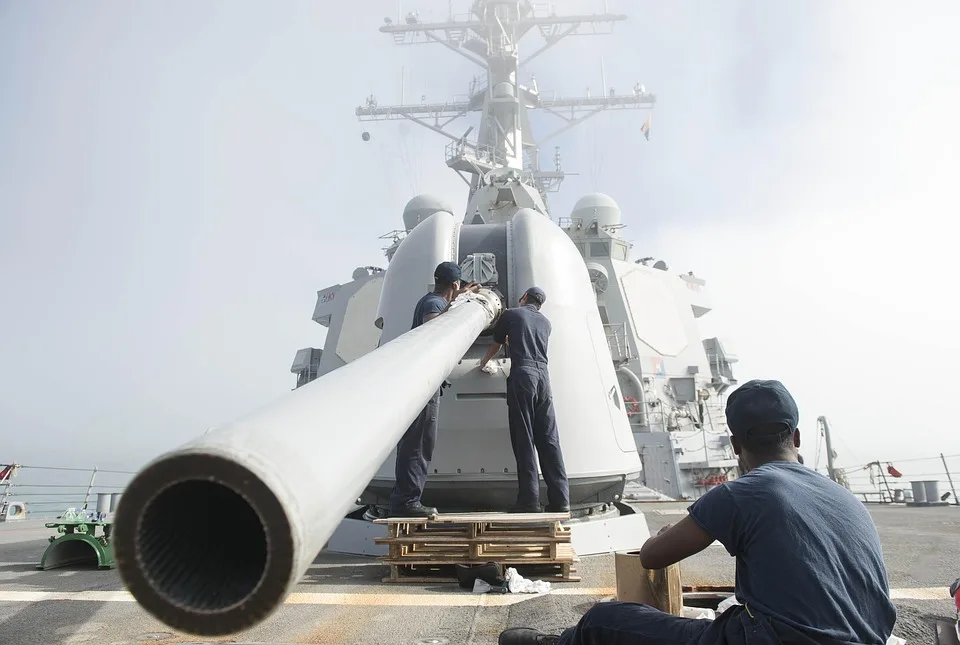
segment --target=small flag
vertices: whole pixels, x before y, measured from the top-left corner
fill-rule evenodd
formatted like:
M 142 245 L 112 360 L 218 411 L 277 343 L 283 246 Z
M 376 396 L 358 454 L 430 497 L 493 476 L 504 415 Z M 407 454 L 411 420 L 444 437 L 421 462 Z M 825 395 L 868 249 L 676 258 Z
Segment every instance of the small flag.
M 652 114 L 648 113 L 644 123 L 641 128 L 641 132 L 642 132 L 646 140 L 649 141 L 650 137 L 650 133 L 651 121 Z

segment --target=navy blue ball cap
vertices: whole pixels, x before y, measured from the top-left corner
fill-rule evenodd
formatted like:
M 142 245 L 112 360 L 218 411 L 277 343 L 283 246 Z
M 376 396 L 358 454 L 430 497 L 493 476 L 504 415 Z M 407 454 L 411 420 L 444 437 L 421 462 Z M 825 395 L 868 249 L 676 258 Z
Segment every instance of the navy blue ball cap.
M 525 295 L 529 296 L 537 300 L 541 305 L 545 303 L 546 297 L 545 293 L 540 287 L 533 286 L 526 290 Z
M 439 264 L 435 270 L 434 277 L 435 280 L 447 283 L 452 283 L 461 280 L 461 270 L 458 264 L 454 262 L 447 261 Z
M 798 408 L 794 399 L 781 382 L 774 380 L 752 380 L 737 388 L 728 398 L 725 411 L 729 429 L 735 437 L 750 437 L 752 429 L 765 424 L 784 424 L 784 431 L 797 429 L 799 420 Z

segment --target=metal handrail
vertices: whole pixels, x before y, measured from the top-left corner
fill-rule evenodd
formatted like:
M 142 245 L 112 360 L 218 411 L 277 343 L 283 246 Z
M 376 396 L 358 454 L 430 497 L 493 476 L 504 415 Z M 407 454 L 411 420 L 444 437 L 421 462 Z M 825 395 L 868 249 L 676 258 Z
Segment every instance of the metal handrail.
M 56 518 L 69 508 L 84 509 L 95 503 L 98 494 L 121 493 L 134 472 L 108 469 L 17 465 L 12 476 L 0 482 L 0 519 L 11 502 L 22 502 L 26 505 L 26 518 Z M 6 465 L 0 463 L 0 472 Z
M 469 144 L 464 141 L 453 141 L 445 146 L 445 159 L 448 163 L 452 160 L 467 156 L 468 150 L 473 154 L 471 156 L 484 163 L 496 165 L 505 165 L 507 161 L 506 157 L 498 151 L 496 147 L 485 144 Z
M 625 323 L 617 324 L 604 324 L 603 326 L 609 350 L 614 363 L 618 364 L 632 360 L 633 356 L 632 349 L 627 339 L 627 327 Z

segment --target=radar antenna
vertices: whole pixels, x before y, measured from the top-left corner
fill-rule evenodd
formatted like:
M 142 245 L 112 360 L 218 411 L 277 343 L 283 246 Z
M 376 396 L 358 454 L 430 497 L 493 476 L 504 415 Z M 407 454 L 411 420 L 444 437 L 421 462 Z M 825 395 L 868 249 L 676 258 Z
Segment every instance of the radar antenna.
M 561 168 L 559 150 L 555 152 L 553 170 L 541 170 L 539 146 L 605 110 L 652 109 L 656 98 L 637 83 L 629 93 L 616 94 L 612 88 L 603 88 L 598 96 L 587 95 L 571 98 L 542 96 L 534 78 L 527 87 L 519 83 L 518 75 L 521 69 L 567 36 L 611 34 L 615 23 L 626 20 L 626 16 L 607 12 L 590 15 L 557 16 L 551 9 L 527 0 L 474 0 L 469 14 L 459 17 L 451 15 L 447 22 L 423 23 L 415 12 L 408 13 L 398 24 L 388 18 L 379 31 L 392 35 L 396 44 L 405 45 L 439 43 L 486 70 L 486 78 L 473 78 L 466 98 L 437 103 L 425 101 L 419 104 L 379 105 L 373 95 L 355 111 L 360 121 L 409 120 L 450 139 L 445 151 L 447 166 L 456 171 L 469 187 L 471 199 L 486 177 L 508 173 L 537 189 L 546 205 L 546 193 L 557 192 L 566 174 Z M 561 126 L 545 136 L 534 139 L 528 113 L 532 110 L 542 110 L 561 120 Z M 476 141 L 467 141 L 467 133 L 459 136 L 445 130 L 451 123 L 471 112 L 481 112 Z M 545 43 L 521 61 L 518 48 L 519 41 L 536 28 Z

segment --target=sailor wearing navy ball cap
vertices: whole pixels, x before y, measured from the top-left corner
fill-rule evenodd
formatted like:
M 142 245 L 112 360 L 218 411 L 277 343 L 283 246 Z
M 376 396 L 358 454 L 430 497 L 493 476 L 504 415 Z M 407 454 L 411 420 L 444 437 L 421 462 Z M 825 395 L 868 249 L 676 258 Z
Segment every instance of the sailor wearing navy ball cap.
M 891 636 L 897 613 L 892 603 L 879 536 L 869 512 L 851 492 L 812 469 L 800 465 L 796 456 L 800 443 L 798 406 L 789 391 L 777 380 L 751 380 L 729 395 L 725 409 L 733 450 L 740 459 L 742 476 L 711 489 L 690 506 L 686 517 L 647 540 L 639 552 L 640 564 L 647 569 L 663 569 L 702 551 L 716 541 L 736 560 L 736 600 L 740 603 L 727 609 L 713 621 L 676 617 L 644 604 L 600 602 L 584 614 L 578 625 L 553 636 L 527 628 L 511 628 L 500 634 L 499 645 L 589 645 L 614 642 L 624 645 L 660 643 L 702 645 L 884 645 Z
M 437 436 L 439 399 L 442 391 L 438 390 L 428 401 L 418 417 L 413 422 L 398 443 L 396 454 L 395 485 L 391 493 L 389 515 L 393 517 L 429 517 L 437 515 L 437 509 L 423 505 L 421 499 Z M 439 264 L 434 271 L 434 290 L 422 297 L 416 304 L 411 329 L 417 328 L 447 311 L 451 302 L 466 291 L 477 292 L 479 285 L 472 283 L 462 286 L 460 266 L 456 263 L 447 261 Z
M 517 463 L 518 487 L 517 512 L 540 512 L 538 461 L 547 487 L 548 499 L 547 512 L 566 512 L 570 510 L 568 482 L 559 439 L 548 370 L 547 348 L 552 328 L 551 323 L 541 311 L 547 297 L 543 289 L 532 286 L 525 291 L 519 302 L 519 307 L 508 309 L 500 317 L 493 331 L 493 343 L 481 361 L 480 368 L 489 373 L 495 373 L 497 369 L 488 362 L 507 344 L 511 365 L 507 386 L 508 417 L 511 441 Z

